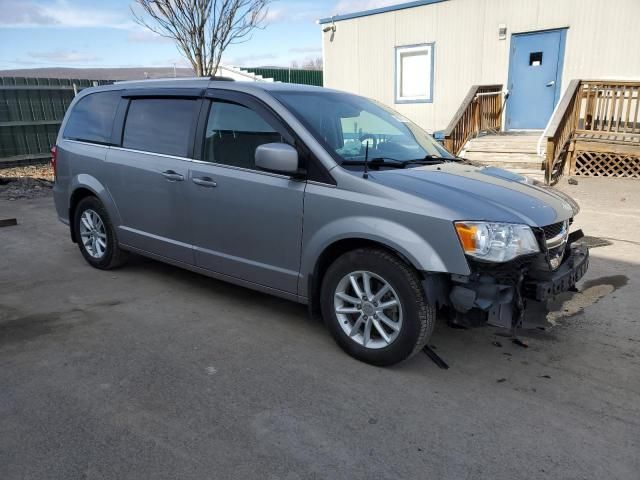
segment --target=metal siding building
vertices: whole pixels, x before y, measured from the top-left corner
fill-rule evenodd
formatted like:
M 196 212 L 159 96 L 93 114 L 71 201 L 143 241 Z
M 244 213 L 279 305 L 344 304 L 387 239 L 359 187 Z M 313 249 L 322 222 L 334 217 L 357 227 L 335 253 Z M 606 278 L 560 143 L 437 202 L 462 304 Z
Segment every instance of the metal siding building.
M 564 28 L 564 51 L 558 63 L 558 84 L 554 105 L 571 79 L 640 79 L 640 0 L 425 0 L 320 20 L 323 40 L 325 86 L 356 93 L 384 102 L 432 132 L 445 128 L 471 86 L 475 84 L 508 84 L 512 35 Z M 433 96 L 430 102 L 416 102 L 398 103 L 396 99 L 396 47 L 433 43 Z M 500 25 L 506 26 L 505 39 L 498 38 Z

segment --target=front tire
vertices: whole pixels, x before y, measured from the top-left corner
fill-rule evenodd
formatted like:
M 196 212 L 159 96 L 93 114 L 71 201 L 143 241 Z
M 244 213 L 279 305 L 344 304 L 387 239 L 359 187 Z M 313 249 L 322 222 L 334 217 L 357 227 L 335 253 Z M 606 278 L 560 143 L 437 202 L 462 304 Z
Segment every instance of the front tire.
M 422 349 L 432 334 L 435 324 L 436 312 L 434 307 L 428 304 L 417 271 L 391 253 L 380 249 L 362 248 L 344 254 L 331 265 L 324 276 L 321 289 L 321 307 L 324 320 L 337 343 L 350 355 L 361 361 L 380 366 L 393 365 L 408 358 Z
M 107 270 L 119 267 L 124 263 L 126 253 L 119 248 L 114 228 L 106 210 L 100 201 L 95 197 L 86 197 L 80 201 L 75 210 L 74 217 L 74 232 L 80 251 L 87 262 L 92 266 L 99 269 Z

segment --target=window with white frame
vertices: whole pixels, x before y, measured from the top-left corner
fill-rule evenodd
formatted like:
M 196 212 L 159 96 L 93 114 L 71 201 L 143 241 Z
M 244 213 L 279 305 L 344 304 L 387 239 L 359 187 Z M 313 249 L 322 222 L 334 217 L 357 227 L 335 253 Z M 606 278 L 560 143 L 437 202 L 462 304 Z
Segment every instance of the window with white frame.
M 426 44 L 422 45 L 397 47 L 396 52 L 395 73 L 396 77 L 395 82 L 395 99 L 397 103 L 410 102 L 431 102 L 433 94 L 433 44 Z

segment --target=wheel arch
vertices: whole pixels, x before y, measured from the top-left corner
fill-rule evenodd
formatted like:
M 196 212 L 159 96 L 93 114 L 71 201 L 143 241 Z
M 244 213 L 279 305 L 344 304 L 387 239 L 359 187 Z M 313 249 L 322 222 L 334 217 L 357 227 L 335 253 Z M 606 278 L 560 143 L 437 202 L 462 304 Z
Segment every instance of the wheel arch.
M 75 210 L 82 199 L 91 196 L 95 197 L 102 203 L 110 217 L 114 225 L 119 224 L 119 216 L 114 202 L 105 187 L 93 176 L 86 174 L 80 174 L 74 178 L 71 188 L 71 194 L 69 198 L 69 222 L 71 238 L 74 243 L 77 243 L 74 227 Z
M 94 196 L 92 197 L 97 197 L 95 193 L 91 190 L 85 187 L 80 187 L 74 190 L 70 198 L 69 207 L 69 220 L 71 238 L 74 243 L 78 243 L 77 242 L 74 225 L 75 221 L 75 211 L 80 201 L 87 197 Z
M 417 266 L 412 259 L 398 249 L 386 243 L 374 239 L 363 237 L 349 237 L 336 240 L 325 247 L 317 258 L 313 269 L 307 276 L 307 282 L 308 306 L 313 317 L 320 317 L 320 290 L 323 278 L 330 265 L 338 258 L 347 252 L 361 248 L 372 248 L 386 251 L 394 255 L 408 265 L 414 268 L 419 272 Z

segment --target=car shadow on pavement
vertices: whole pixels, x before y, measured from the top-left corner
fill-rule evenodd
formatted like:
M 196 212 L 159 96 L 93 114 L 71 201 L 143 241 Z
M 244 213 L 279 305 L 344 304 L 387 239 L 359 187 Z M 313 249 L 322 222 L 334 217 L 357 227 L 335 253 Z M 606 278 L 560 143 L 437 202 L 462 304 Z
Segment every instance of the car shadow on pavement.
M 514 358 L 540 353 L 544 356 L 546 347 L 562 348 L 562 342 L 571 342 L 571 348 L 575 347 L 574 342 L 579 340 L 573 336 L 573 330 L 584 333 L 585 312 L 596 303 L 606 300 L 619 290 L 628 286 L 629 277 L 625 275 L 606 275 L 595 278 L 592 273 L 579 283 L 577 292 L 566 292 L 544 305 L 539 304 L 528 307 L 527 315 L 537 317 L 534 323 L 545 326 L 518 330 L 517 336 L 525 345 L 515 343 L 507 330 L 490 326 L 468 329 L 451 328 L 443 318 L 439 318 L 433 336 L 427 344 L 453 368 L 481 359 L 491 358 L 511 362 Z M 283 327 L 306 323 L 307 335 L 330 336 L 323 325 L 310 317 L 306 306 L 212 278 L 133 254 L 126 267 L 119 271 L 128 275 L 147 275 L 150 271 L 161 276 L 168 282 L 178 282 L 191 292 L 218 301 L 223 299 L 231 304 L 251 304 L 254 312 Z M 622 262 L 618 265 L 611 261 L 592 257 L 592 262 L 597 270 L 614 271 L 624 271 L 630 269 L 629 265 Z M 427 356 L 421 354 L 393 368 L 408 369 L 423 368 L 425 363 L 431 363 Z M 590 322 L 590 326 L 600 330 L 601 325 Z M 620 294 L 629 296 L 628 287 Z M 611 334 L 603 331 L 602 336 Z
M 231 303 L 240 304 L 250 302 L 256 307 L 263 308 L 272 313 L 281 313 L 280 318 L 284 319 L 294 316 L 298 318 L 308 318 L 306 306 L 295 302 L 210 277 L 178 267 L 138 255 L 131 255 L 124 267 L 117 271 L 120 273 L 145 275 L 145 272 L 153 272 L 166 278 L 167 281 L 181 283 L 191 291 L 200 293 L 206 296 L 213 296 L 217 299 L 223 299 Z

